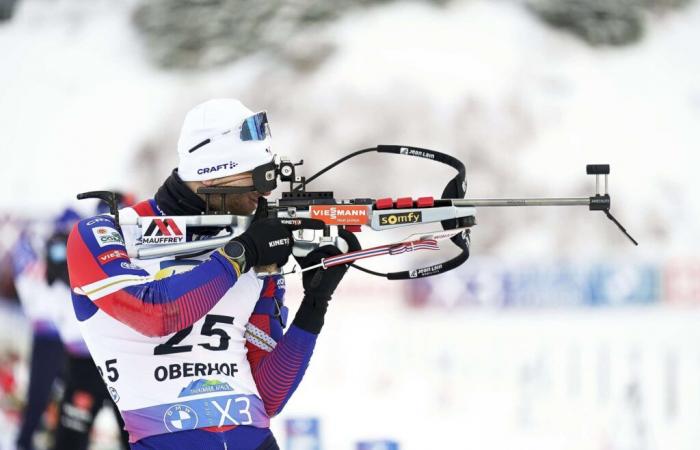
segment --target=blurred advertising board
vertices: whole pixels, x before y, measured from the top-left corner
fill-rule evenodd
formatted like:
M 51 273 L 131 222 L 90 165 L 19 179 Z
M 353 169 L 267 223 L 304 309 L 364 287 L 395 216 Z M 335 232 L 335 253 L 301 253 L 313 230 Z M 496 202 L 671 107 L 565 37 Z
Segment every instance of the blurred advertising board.
M 288 450 L 321 450 L 320 431 L 320 420 L 313 417 L 311 418 L 295 418 L 287 419 L 285 423 L 286 437 L 286 444 L 285 448 Z
M 399 445 L 397 442 L 390 440 L 380 440 L 376 441 L 363 441 L 357 443 L 356 450 L 399 450 Z
M 567 307 L 644 305 L 677 300 L 700 302 L 700 264 L 676 263 L 668 265 L 651 262 L 575 263 L 571 262 L 557 262 L 533 264 L 501 264 L 493 262 L 465 263 L 466 265 L 438 277 L 418 279 L 406 284 L 406 301 L 411 306 L 465 307 L 474 306 L 498 308 Z
M 680 305 L 696 305 L 700 304 L 700 260 L 679 260 L 673 260 L 666 264 L 663 273 L 663 298 L 671 304 Z

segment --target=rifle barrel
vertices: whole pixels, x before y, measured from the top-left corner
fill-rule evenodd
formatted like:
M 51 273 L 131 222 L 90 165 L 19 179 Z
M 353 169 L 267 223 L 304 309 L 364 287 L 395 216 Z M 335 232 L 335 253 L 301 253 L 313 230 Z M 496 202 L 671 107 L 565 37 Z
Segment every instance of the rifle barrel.
M 488 207 L 519 206 L 574 206 L 581 205 L 590 206 L 590 197 L 578 197 L 576 198 L 523 198 L 517 199 L 513 198 L 509 199 L 457 199 L 453 200 L 453 206 L 459 206 Z

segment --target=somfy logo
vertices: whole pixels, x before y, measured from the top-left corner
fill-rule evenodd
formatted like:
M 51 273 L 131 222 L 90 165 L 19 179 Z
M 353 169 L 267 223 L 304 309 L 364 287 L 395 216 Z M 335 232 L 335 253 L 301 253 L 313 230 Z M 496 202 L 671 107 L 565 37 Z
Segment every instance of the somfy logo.
M 150 223 L 143 223 L 147 230 L 143 233 L 142 240 L 142 244 L 163 244 L 180 243 L 185 241 L 185 222 L 179 218 L 166 217 L 164 218 L 155 218 L 151 219 Z
M 405 213 L 387 214 L 379 216 L 379 223 L 381 226 L 396 225 L 415 223 L 422 222 L 422 212 L 418 211 L 413 211 Z

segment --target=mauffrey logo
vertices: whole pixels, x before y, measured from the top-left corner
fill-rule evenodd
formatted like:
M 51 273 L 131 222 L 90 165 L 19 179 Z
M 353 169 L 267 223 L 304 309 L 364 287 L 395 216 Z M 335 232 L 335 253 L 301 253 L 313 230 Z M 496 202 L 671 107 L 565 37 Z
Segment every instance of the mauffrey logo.
M 185 241 L 186 223 L 182 218 L 172 217 L 163 217 L 161 218 L 151 218 L 144 221 L 142 228 L 145 228 L 145 232 L 143 232 L 142 241 L 143 244 L 167 244 L 180 243 Z
M 407 213 L 385 214 L 379 216 L 379 223 L 381 226 L 398 225 L 416 223 L 422 222 L 422 212 L 418 211 L 412 211 Z

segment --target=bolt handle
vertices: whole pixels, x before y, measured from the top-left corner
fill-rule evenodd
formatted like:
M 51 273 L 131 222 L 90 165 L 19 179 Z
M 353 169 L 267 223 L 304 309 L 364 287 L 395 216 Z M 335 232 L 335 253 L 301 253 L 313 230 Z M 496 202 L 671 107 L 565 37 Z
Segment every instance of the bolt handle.
M 98 199 L 108 204 L 110 209 L 110 213 L 115 217 L 115 222 L 118 229 L 119 227 L 119 210 L 118 212 L 119 202 L 122 197 L 120 193 L 109 191 L 90 191 L 86 192 L 77 194 L 77 199 L 80 200 L 93 198 Z

